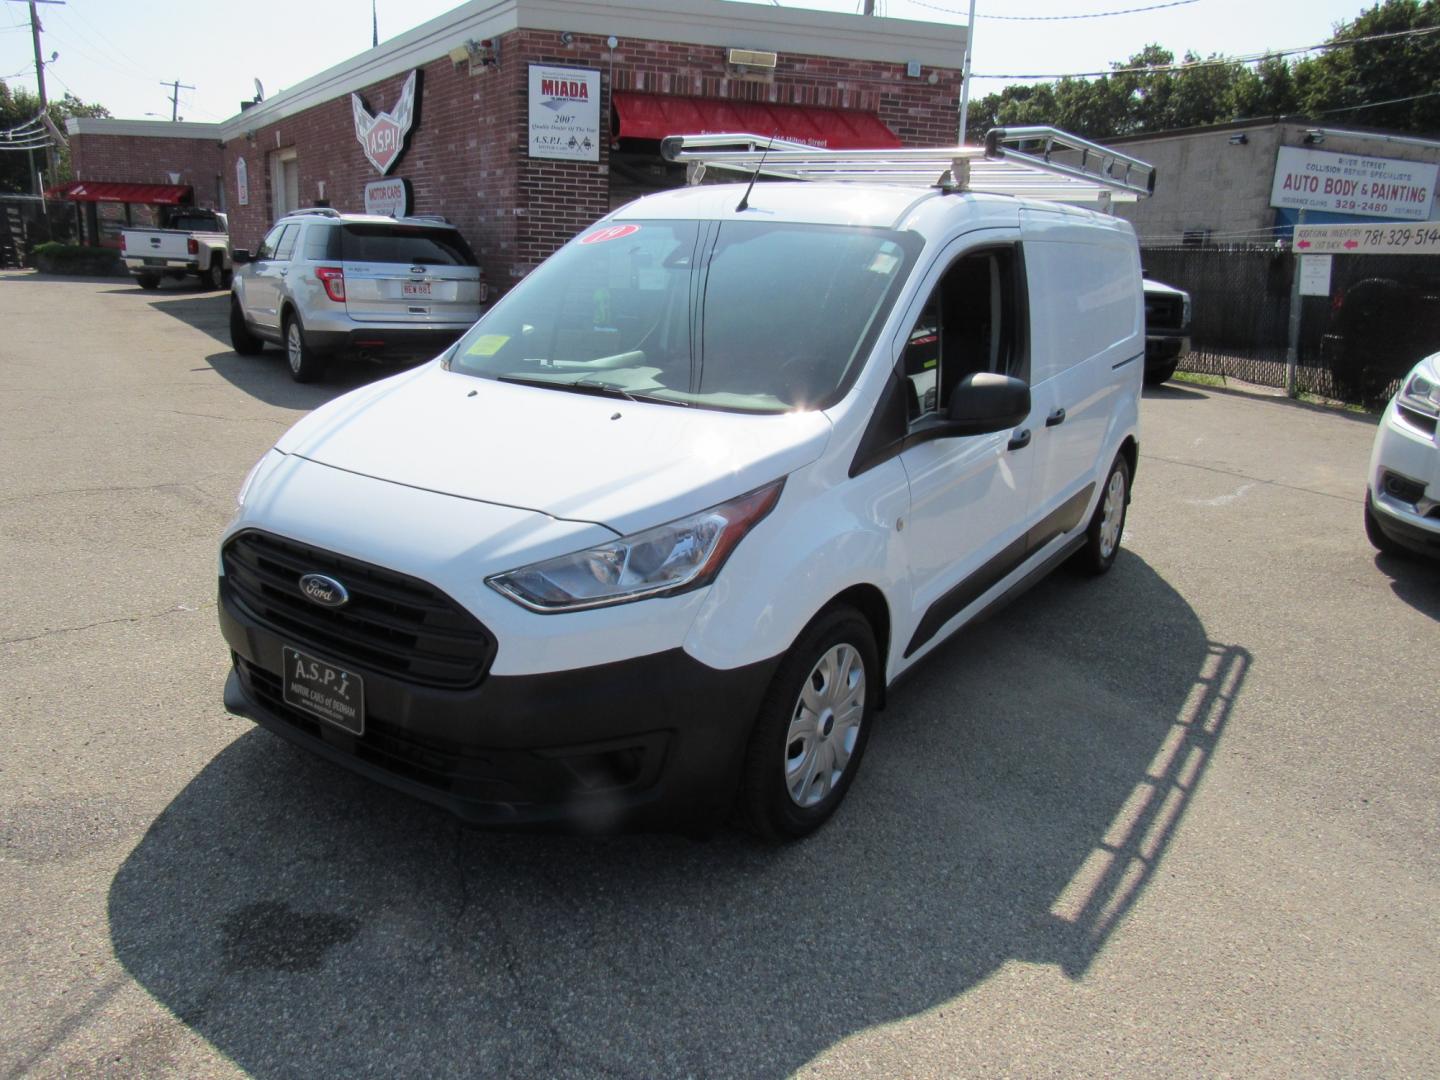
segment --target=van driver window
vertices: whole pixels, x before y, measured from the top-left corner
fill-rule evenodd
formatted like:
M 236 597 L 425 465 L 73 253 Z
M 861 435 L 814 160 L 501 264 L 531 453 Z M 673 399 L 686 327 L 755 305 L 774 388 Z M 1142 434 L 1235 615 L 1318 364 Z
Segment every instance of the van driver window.
M 933 291 L 911 331 L 904 353 L 904 372 L 907 382 L 908 418 L 912 423 L 945 410 L 952 390 L 965 376 L 982 371 L 1018 376 L 1020 364 L 1015 332 L 1014 253 L 1009 247 L 969 253 L 952 264 Z

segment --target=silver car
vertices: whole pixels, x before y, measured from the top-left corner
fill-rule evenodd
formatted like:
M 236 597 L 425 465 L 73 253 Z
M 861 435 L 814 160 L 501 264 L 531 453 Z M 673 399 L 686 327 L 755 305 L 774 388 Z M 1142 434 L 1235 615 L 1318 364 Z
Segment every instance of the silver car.
M 322 377 L 328 358 L 339 354 L 379 360 L 416 360 L 435 355 L 451 344 L 479 318 L 484 297 L 483 276 L 468 245 L 454 227 L 438 219 L 385 217 L 341 213 L 329 208 L 299 210 L 277 221 L 254 253 L 235 249 L 230 322 L 232 346 L 242 355 L 258 354 L 267 342 L 283 346 L 293 378 L 304 383 Z

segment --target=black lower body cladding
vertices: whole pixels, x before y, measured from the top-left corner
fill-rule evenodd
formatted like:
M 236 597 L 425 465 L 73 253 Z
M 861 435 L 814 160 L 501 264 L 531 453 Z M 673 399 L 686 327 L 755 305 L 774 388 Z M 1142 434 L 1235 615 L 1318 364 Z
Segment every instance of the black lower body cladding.
M 227 592 L 222 579 L 218 616 L 235 664 L 225 687 L 225 707 L 338 764 L 410 795 L 441 806 L 472 825 L 537 826 L 582 830 L 628 827 L 668 830 L 704 830 L 730 812 L 751 725 L 779 659 L 727 671 L 708 668 L 678 649 L 597 667 L 526 676 L 488 675 L 475 686 L 461 690 L 421 687 L 378 671 L 356 669 L 364 681 L 366 722 L 360 737 L 285 703 L 282 689 L 283 647 L 307 648 L 258 623 Z

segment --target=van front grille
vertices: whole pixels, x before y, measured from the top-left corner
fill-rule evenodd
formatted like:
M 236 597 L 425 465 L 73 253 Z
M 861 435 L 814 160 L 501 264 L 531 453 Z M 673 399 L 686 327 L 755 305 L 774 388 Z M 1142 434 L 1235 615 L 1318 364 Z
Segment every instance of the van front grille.
M 298 648 L 308 647 L 329 659 L 387 673 L 419 685 L 448 688 L 472 686 L 484 677 L 495 654 L 495 640 L 485 627 L 451 598 L 425 582 L 339 554 L 260 531 L 239 532 L 223 548 L 224 588 L 255 620 Z M 323 607 L 310 600 L 300 591 L 299 578 L 314 572 L 341 582 L 350 597 L 341 607 Z

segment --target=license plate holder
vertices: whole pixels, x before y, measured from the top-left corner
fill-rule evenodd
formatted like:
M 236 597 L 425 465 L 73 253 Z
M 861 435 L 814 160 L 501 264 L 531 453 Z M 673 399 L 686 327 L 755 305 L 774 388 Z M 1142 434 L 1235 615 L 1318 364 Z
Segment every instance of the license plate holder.
M 332 663 L 287 645 L 282 647 L 283 672 L 282 683 L 284 702 L 291 706 L 356 736 L 364 735 L 365 720 L 363 679 L 357 675 Z
M 150 266 L 165 266 L 167 261 L 163 258 L 155 257 L 143 257 L 143 265 Z
M 432 294 L 431 282 L 427 281 L 415 282 L 406 280 L 402 285 L 402 297 L 407 298 L 429 298 Z

